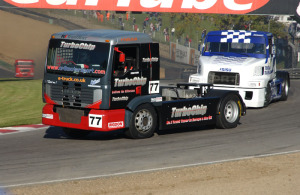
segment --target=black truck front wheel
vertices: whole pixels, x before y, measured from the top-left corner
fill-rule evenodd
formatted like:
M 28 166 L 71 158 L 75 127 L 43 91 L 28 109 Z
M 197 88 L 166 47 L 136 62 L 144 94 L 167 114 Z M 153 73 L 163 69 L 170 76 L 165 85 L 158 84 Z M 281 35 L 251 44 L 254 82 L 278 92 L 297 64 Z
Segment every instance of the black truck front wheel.
M 241 104 L 240 100 L 236 95 L 232 94 L 228 95 L 221 100 L 220 109 L 219 115 L 217 115 L 216 122 L 216 126 L 219 128 L 225 129 L 230 128 L 235 128 L 239 122 L 241 115 Z
M 63 128 L 64 133 L 69 137 L 77 139 L 87 136 L 91 131 L 87 130 L 82 130 L 70 128 Z
M 125 135 L 133 139 L 139 139 L 148 138 L 152 136 L 153 136 L 157 126 L 157 115 L 154 109 L 151 105 L 147 104 L 142 104 L 135 109 L 131 118 L 129 129 L 125 131 Z

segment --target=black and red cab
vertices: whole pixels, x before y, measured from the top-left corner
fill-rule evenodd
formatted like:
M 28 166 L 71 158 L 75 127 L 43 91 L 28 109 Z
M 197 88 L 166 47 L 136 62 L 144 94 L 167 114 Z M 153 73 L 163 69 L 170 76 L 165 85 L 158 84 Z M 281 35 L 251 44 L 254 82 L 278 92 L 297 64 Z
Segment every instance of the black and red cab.
M 221 91 L 213 90 L 211 84 L 196 84 L 196 89 L 188 90 L 190 83 L 184 83 L 169 87 L 160 87 L 160 60 L 158 43 L 153 43 L 151 38 L 146 34 L 134 32 L 114 30 L 74 30 L 53 34 L 50 39 L 45 67 L 45 71 L 43 83 L 43 99 L 46 104 L 43 109 L 43 123 L 49 125 L 63 127 L 65 133 L 72 137 L 82 137 L 93 131 L 112 131 L 120 129 L 124 129 L 126 135 L 132 138 L 145 138 L 150 137 L 158 130 L 190 126 L 211 125 L 215 124 L 222 128 L 229 128 L 236 127 L 240 118 L 245 112 L 245 106 L 239 94 L 233 91 Z

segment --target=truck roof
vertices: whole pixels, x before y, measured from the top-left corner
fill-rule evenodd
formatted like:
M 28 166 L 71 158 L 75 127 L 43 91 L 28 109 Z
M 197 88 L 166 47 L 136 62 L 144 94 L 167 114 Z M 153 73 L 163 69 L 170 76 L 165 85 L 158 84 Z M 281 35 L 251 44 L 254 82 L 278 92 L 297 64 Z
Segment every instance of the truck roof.
M 89 29 L 85 29 L 83 30 L 75 30 L 67 31 L 56 33 L 51 36 L 51 38 L 58 39 L 74 40 L 83 41 L 105 42 L 109 42 L 113 45 L 127 44 L 148 43 L 152 43 L 152 41 L 151 37 L 147 34 L 137 32 L 118 30 Z
M 16 58 L 15 63 L 20 62 L 32 62 L 33 64 L 34 60 L 32 59 L 17 59 Z
M 218 42 L 227 42 L 242 43 L 261 42 L 267 43 L 268 42 L 268 38 L 272 38 L 273 37 L 272 33 L 260 31 L 255 31 L 237 30 L 224 30 L 220 31 L 211 31 L 207 34 L 206 39 L 206 41 L 211 42 L 209 41 Z M 260 38 L 263 37 L 263 39 Z
M 237 35 L 256 36 L 273 36 L 272 33 L 268 32 L 260 31 L 254 31 L 238 30 L 222 30 L 220 31 L 212 31 L 208 32 L 207 36 L 208 35 L 226 35 L 230 34 Z

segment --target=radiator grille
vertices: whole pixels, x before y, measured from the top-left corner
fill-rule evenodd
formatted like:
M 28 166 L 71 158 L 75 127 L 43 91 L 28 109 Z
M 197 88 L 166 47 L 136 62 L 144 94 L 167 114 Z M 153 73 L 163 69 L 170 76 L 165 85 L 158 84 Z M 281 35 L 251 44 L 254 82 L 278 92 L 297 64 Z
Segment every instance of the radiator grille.
M 93 89 L 87 88 L 82 88 L 80 83 L 68 83 L 66 82 L 61 85 L 52 85 L 51 88 L 51 99 L 57 102 L 62 102 L 62 105 L 66 106 L 79 107 L 83 107 L 85 106 L 93 103 Z
M 235 73 L 221 72 L 209 72 L 208 79 L 208 83 L 215 84 L 233 85 L 234 85 L 238 86 L 240 83 L 240 77 L 239 73 Z

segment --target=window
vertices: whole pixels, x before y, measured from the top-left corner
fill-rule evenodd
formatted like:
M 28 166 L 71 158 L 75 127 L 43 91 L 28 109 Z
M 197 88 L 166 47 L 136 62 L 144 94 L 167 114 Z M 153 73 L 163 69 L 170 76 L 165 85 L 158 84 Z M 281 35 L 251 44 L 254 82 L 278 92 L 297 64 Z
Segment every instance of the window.
M 122 77 L 129 73 L 130 72 L 135 72 L 139 71 L 138 48 L 137 46 L 118 46 L 120 47 L 115 47 L 114 52 L 114 61 L 113 59 L 114 68 L 113 72 L 115 77 Z
M 47 72 L 52 73 L 70 75 L 74 75 L 98 77 L 102 77 L 105 75 L 106 71 L 109 53 L 110 43 L 102 43 L 82 41 L 68 40 L 52 39 L 50 41 L 47 58 Z

